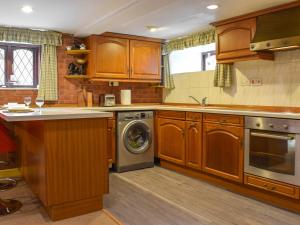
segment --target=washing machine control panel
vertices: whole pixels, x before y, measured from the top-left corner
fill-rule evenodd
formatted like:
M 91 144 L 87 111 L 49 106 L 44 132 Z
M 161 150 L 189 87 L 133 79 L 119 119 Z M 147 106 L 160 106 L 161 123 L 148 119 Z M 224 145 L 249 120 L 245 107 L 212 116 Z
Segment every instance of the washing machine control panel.
M 153 117 L 153 112 L 151 111 L 145 111 L 141 112 L 122 112 L 118 113 L 118 120 L 121 121 L 135 120 L 152 119 Z

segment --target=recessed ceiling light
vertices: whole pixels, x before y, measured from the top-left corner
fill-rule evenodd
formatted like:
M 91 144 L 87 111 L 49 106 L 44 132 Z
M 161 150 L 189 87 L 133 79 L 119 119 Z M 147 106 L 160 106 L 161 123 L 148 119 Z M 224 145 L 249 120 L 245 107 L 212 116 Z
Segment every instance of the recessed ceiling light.
M 219 6 L 215 4 L 211 4 L 213 5 L 209 5 L 205 8 L 212 10 L 217 9 Z
M 158 30 L 158 27 L 156 26 L 147 26 L 147 28 L 150 32 L 154 32 Z
M 28 13 L 28 14 L 33 12 L 33 8 L 32 7 L 28 5 L 25 5 L 21 8 L 22 12 L 27 13 Z

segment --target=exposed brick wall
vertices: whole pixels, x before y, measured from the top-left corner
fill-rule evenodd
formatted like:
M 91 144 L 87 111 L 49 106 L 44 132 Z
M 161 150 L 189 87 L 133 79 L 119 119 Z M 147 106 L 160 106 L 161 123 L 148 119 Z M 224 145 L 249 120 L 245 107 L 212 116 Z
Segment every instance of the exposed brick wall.
M 0 93 L 0 105 L 6 104 L 6 103 L 10 102 L 14 102 L 23 103 L 23 100 L 25 96 L 30 96 L 32 99 L 33 101 L 36 97 L 37 93 L 37 91 L 33 90 L 2 90 L 1 88 Z
M 116 99 L 117 103 L 120 103 L 120 89 L 132 89 L 132 103 L 162 103 L 162 89 L 149 86 L 149 84 L 138 84 L 120 83 L 120 86 L 116 87 L 109 87 L 108 82 L 104 82 L 96 85 L 94 84 L 83 85 L 87 87 L 87 90 L 93 92 L 94 99 L 94 103 L 97 104 L 99 100 L 99 94 L 105 94 L 112 93 L 116 95 Z M 69 56 L 64 53 L 65 47 L 74 43 L 74 38 L 70 35 L 64 35 L 63 46 L 57 50 L 58 58 L 59 95 L 59 99 L 58 103 L 65 104 L 77 104 L 77 95 L 81 90 L 82 85 L 79 81 L 73 80 L 69 80 L 64 77 L 67 73 L 67 65 L 73 61 L 73 57 Z
M 68 74 L 68 64 L 73 61 L 73 57 L 65 54 L 65 50 L 66 46 L 73 44 L 75 39 L 72 35 L 68 35 L 64 34 L 63 37 L 63 46 L 57 48 L 58 76 L 58 92 L 59 100 L 55 103 L 62 104 L 77 104 L 77 96 L 81 89 L 82 84 L 78 81 L 67 79 L 64 76 Z M 122 83 L 117 87 L 109 87 L 107 82 L 104 82 L 96 85 L 95 84 L 91 85 L 91 84 L 86 85 L 88 91 L 92 91 L 94 96 L 94 102 L 98 103 L 99 94 L 112 93 L 116 95 L 117 103 L 120 103 L 120 89 L 132 89 L 132 103 L 158 103 L 162 102 L 162 88 L 154 88 L 146 84 L 136 84 Z M 0 105 L 8 102 L 17 102 L 22 103 L 25 96 L 32 96 L 33 102 L 36 97 L 38 91 L 32 90 L 0 90 Z

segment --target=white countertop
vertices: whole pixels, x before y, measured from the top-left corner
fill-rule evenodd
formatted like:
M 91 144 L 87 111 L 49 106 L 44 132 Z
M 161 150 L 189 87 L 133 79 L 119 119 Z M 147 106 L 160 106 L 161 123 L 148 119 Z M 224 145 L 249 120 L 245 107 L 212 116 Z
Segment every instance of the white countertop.
M 34 109 L 35 111 L 34 112 L 24 113 L 6 113 L 5 110 L 0 110 L 0 118 L 8 122 L 21 121 L 47 120 L 73 119 L 90 118 L 106 118 L 114 116 L 111 112 L 107 112 L 91 110 L 86 108 L 85 109 L 81 108 L 74 107 L 66 108 L 54 107 L 52 108 L 42 108 L 41 111 L 38 109 Z
M 49 120 L 68 119 L 93 118 L 104 118 L 111 117 L 114 115 L 110 112 L 121 111 L 132 111 L 155 110 L 171 110 L 176 111 L 199 112 L 208 113 L 225 114 L 240 115 L 247 116 L 268 117 L 279 118 L 296 119 L 300 119 L 300 113 L 279 112 L 275 112 L 259 111 L 243 109 L 244 110 L 236 109 L 230 109 L 217 107 L 185 106 L 161 105 L 131 105 L 129 106 L 101 107 L 80 107 L 64 107 L 42 108 L 41 112 L 37 109 L 35 109 L 35 112 L 29 113 L 4 113 L 5 110 L 0 110 L 0 117 L 6 121 L 10 122 L 17 121 Z
M 225 114 L 240 115 L 249 116 L 266 117 L 281 118 L 296 119 L 300 119 L 300 113 L 280 112 L 273 112 L 261 111 L 242 109 L 244 110 L 236 109 L 230 109 L 219 107 L 207 106 L 209 107 L 193 106 L 183 106 L 163 105 L 133 105 L 129 106 L 125 106 L 105 107 L 98 107 L 86 108 L 84 109 L 89 109 L 95 111 L 107 111 L 111 112 L 118 111 L 122 111 L 155 110 L 171 110 L 176 111 L 199 112 L 208 113 Z

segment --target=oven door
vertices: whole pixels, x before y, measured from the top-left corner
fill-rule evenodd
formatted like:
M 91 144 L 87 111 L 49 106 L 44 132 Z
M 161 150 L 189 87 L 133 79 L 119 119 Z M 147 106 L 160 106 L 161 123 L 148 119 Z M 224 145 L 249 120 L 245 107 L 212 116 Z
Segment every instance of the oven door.
M 300 169 L 299 165 L 300 159 L 300 154 L 295 150 L 300 148 L 299 144 L 300 140 L 299 135 L 285 133 L 264 131 L 258 130 L 249 129 L 245 129 L 245 172 L 251 174 L 284 182 L 296 185 L 300 185 Z

